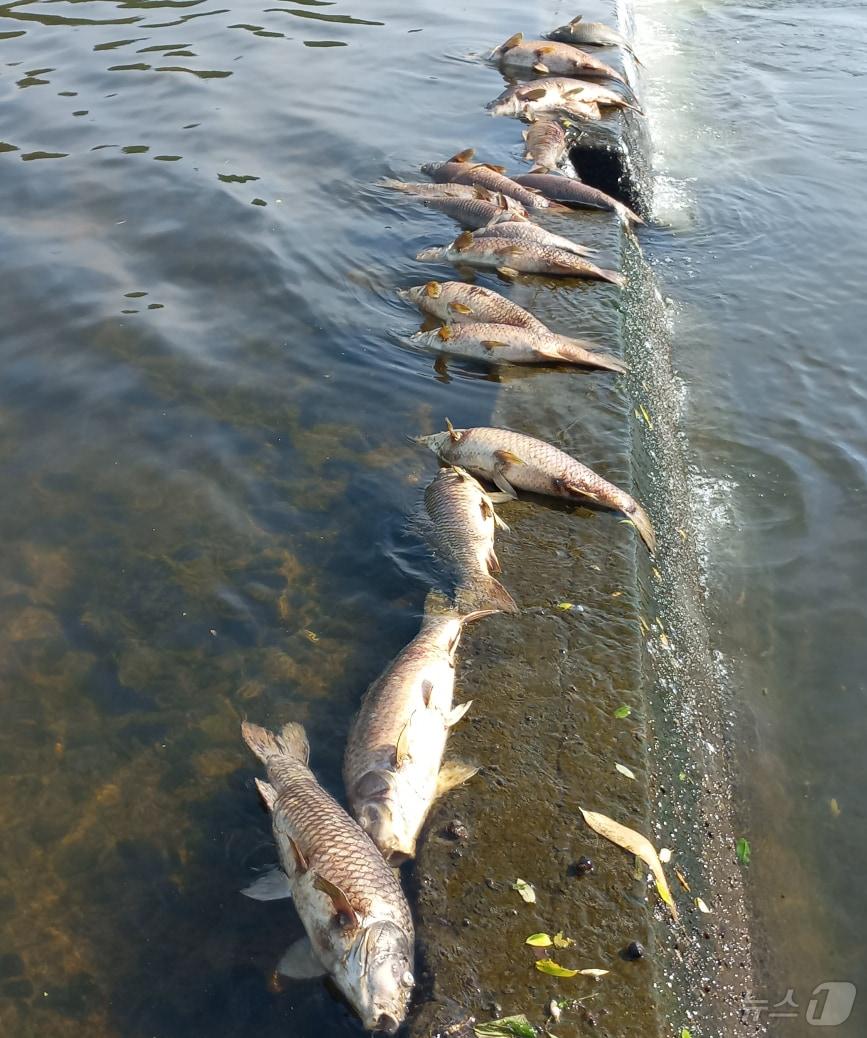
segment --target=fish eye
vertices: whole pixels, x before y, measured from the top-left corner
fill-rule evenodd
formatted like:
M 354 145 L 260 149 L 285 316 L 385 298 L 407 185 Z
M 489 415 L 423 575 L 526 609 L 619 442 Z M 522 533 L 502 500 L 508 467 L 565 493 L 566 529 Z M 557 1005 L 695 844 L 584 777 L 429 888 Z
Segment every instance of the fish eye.
M 412 973 L 408 970 L 403 973 L 401 980 L 402 984 L 407 987 L 412 987 L 414 984 L 414 977 Z

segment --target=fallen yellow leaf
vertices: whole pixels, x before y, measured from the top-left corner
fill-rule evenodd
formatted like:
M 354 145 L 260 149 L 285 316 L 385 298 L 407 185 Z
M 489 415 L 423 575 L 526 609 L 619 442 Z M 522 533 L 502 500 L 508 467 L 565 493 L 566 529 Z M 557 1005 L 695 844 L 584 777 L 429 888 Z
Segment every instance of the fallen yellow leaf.
M 578 975 L 579 971 L 574 969 L 568 969 L 561 966 L 551 959 L 542 959 L 536 961 L 535 968 L 539 971 L 545 974 L 557 977 L 570 978 Z

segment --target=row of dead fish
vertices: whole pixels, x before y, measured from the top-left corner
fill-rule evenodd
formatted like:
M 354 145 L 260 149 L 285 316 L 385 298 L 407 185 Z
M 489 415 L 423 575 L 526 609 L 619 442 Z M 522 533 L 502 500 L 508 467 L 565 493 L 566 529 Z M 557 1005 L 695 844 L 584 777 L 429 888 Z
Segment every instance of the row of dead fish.
M 454 704 L 455 654 L 465 624 L 497 612 L 517 613 L 519 606 L 496 576 L 501 572 L 494 545 L 497 528 L 507 528 L 494 507 L 524 491 L 591 503 L 625 514 L 652 552 L 656 543 L 649 516 L 632 497 L 556 447 L 532 437 L 498 428 L 454 429 L 449 422 L 445 431 L 416 439 L 434 452 L 442 466 L 424 494 L 435 549 L 454 577 L 454 603 L 431 591 L 420 631 L 366 691 L 346 747 L 343 776 L 352 818 L 318 783 L 309 766 L 309 746 L 302 726 L 290 722 L 277 734 L 245 721 L 242 736 L 265 767 L 268 781 L 255 780 L 271 817 L 280 863 L 244 891 L 262 901 L 291 896 L 307 934 L 284 955 L 276 972 L 296 979 L 329 975 L 368 1029 L 394 1034 L 405 1018 L 414 985 L 414 930 L 412 916 L 394 867 L 415 856 L 417 840 L 436 798 L 473 775 L 477 768 L 443 761 L 448 733 L 472 704 Z M 630 47 L 613 29 L 577 18 L 538 41 L 512 36 L 491 55 L 501 66 L 539 74 L 537 82 L 509 87 L 490 107 L 494 113 L 516 115 L 530 122 L 524 138 L 534 172 L 509 178 L 502 168 L 474 161 L 471 150 L 423 168 L 434 183 L 383 182 L 458 221 L 465 230 L 449 245 L 420 253 L 419 261 L 445 260 L 463 268 L 497 271 L 509 279 L 523 273 L 593 278 L 621 285 L 621 275 L 590 262 L 588 247 L 540 227 L 529 216 L 584 207 L 612 210 L 627 228 L 642 222 L 624 203 L 557 171 L 567 154 L 567 126 L 559 117 L 595 120 L 605 108 L 639 108 L 621 74 L 574 44 Z M 418 346 L 491 363 L 571 363 L 621 373 L 626 365 L 591 342 L 554 333 L 524 309 L 489 288 L 457 281 L 432 281 L 399 294 L 441 325 L 412 337 Z M 621 93 L 586 79 L 612 79 Z

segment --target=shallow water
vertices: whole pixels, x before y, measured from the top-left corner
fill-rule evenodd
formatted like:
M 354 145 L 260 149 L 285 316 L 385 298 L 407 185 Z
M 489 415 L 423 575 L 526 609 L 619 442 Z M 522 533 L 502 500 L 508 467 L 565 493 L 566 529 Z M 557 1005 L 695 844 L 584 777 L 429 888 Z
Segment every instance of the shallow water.
M 0 627 L 2 816 L 0 1029 L 16 1035 L 152 1036 L 359 1033 L 351 1015 L 319 983 L 270 992 L 267 975 L 298 927 L 291 913 L 249 903 L 236 893 L 274 853 L 238 734 L 239 717 L 306 723 L 318 774 L 337 792 L 342 744 L 361 690 L 412 633 L 434 569 L 409 517 L 433 465 L 405 435 L 489 419 L 503 384 L 471 366 L 451 365 L 447 377 L 399 338 L 418 327 L 393 290 L 447 270 L 414 263 L 418 249 L 448 240 L 453 224 L 371 186 L 380 175 L 411 175 L 418 164 L 475 144 L 486 158 L 514 165 L 521 152 L 516 123 L 487 118 L 481 108 L 501 87 L 499 75 L 469 59 L 522 25 L 535 31 L 569 18 L 571 9 L 524 12 L 518 3 L 443 10 L 440 5 L 286 3 L 226 7 L 192 3 L 22 3 L 0 6 L 0 166 L 4 187 L 0 274 L 5 314 L 0 392 Z M 864 693 L 857 657 L 863 536 L 859 513 L 865 444 L 857 347 L 865 253 L 841 195 L 857 198 L 859 70 L 864 60 L 857 8 L 683 4 L 669 10 L 647 0 L 637 10 L 653 82 L 661 228 L 643 239 L 675 310 L 676 359 L 689 387 L 686 427 L 707 520 L 707 581 L 718 646 L 737 675 L 747 758 L 742 789 L 757 912 L 769 937 L 771 977 L 797 989 L 856 976 L 863 908 L 850 893 L 861 855 L 857 720 Z M 599 376 L 580 377 L 576 424 L 562 434 L 615 479 L 628 473 L 623 391 Z M 618 745 L 609 714 L 634 679 L 634 660 L 609 630 L 586 665 L 609 697 L 583 720 Z M 612 290 L 584 289 L 545 297 L 550 321 L 604 333 L 614 314 Z M 610 533 L 611 574 L 628 574 L 634 543 L 612 517 L 595 516 L 590 544 Z M 563 563 L 542 539 L 532 555 L 543 589 Z M 585 216 L 581 229 L 610 249 L 608 219 Z M 517 290 L 519 301 L 533 306 L 542 290 Z M 807 69 L 820 89 L 797 94 Z M 709 73 L 707 53 L 726 54 Z

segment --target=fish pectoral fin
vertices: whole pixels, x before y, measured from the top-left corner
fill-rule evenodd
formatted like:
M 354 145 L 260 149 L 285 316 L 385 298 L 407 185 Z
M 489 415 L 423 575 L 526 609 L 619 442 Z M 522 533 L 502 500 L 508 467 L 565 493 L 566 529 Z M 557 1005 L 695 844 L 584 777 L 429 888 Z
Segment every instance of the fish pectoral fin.
M 517 499 L 517 493 L 503 473 L 501 465 L 497 465 L 493 470 L 491 477 L 493 481 L 503 494 L 507 496 L 511 500 Z
M 509 344 L 499 340 L 481 340 L 481 345 L 487 350 L 493 350 L 499 348 L 507 347 Z
M 437 298 L 441 294 L 442 288 L 441 284 L 435 281 L 431 281 L 425 284 L 425 295 L 430 298 Z
M 443 764 L 438 775 L 435 796 L 439 797 L 460 785 L 478 773 L 479 769 L 458 761 L 451 761 Z
M 446 717 L 446 726 L 450 728 L 457 724 L 470 709 L 473 701 L 468 701 L 453 708 Z
M 329 897 L 335 910 L 338 924 L 342 929 L 355 929 L 358 925 L 358 919 L 355 911 L 343 891 L 336 885 L 322 876 L 317 874 L 313 884 L 315 888 Z
M 456 443 L 461 439 L 461 433 L 457 430 L 455 428 L 449 418 L 446 416 L 445 421 L 451 442 Z
M 453 301 L 448 304 L 448 308 L 452 311 L 464 315 L 469 315 L 473 313 L 470 307 L 462 303 L 455 301 Z
M 490 574 L 501 574 L 502 569 L 495 551 L 492 547 L 487 554 L 486 563 Z
M 433 683 L 429 680 L 424 680 L 421 687 L 422 697 L 425 707 L 429 707 L 432 699 L 434 688 Z
M 467 148 L 456 154 L 447 160 L 447 162 L 454 163 L 469 163 L 475 154 L 475 148 Z
M 286 835 L 291 848 L 297 873 L 301 876 L 309 870 L 309 864 L 307 858 L 300 848 L 292 836 Z
M 547 74 L 551 71 L 548 66 L 541 62 L 538 62 L 532 66 L 533 71 L 543 74 Z
M 275 972 L 291 979 L 313 979 L 323 976 L 328 972 L 316 955 L 309 938 L 305 937 L 293 943 L 286 951 L 277 964 Z
M 515 500 L 515 495 L 496 491 L 486 492 L 489 501 L 494 505 L 507 503 Z M 498 527 L 505 531 L 509 530 L 508 526 L 495 512 L 495 521 Z
M 545 88 L 541 87 L 536 87 L 519 93 L 520 98 L 527 101 L 540 100 L 545 97 L 547 92 Z
M 579 14 L 570 20 L 568 24 L 571 25 L 576 25 L 583 20 L 583 15 Z
M 468 249 L 472 246 L 474 240 L 472 232 L 468 230 L 463 232 L 454 240 L 454 248 L 459 251 L 464 251 Z
M 265 901 L 278 900 L 291 897 L 292 893 L 290 881 L 280 867 L 276 866 L 262 875 L 251 884 L 240 891 L 243 895 L 254 900 Z
M 518 277 L 520 272 L 513 268 L 506 266 L 497 267 L 497 273 L 504 278 L 511 279 Z
M 270 812 L 273 812 L 274 807 L 277 797 L 277 793 L 273 786 L 262 780 L 256 777 L 255 782 L 258 791 L 265 805 Z
M 494 452 L 497 461 L 502 465 L 509 464 L 520 465 L 524 464 L 523 460 L 513 452 L 506 449 L 499 449 Z

